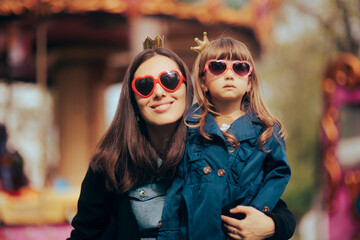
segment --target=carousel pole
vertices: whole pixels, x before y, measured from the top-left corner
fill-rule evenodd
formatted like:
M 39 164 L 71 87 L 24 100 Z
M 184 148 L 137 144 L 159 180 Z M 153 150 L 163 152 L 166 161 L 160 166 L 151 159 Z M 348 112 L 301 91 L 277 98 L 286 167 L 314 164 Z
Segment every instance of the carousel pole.
M 45 21 L 40 21 L 36 27 L 36 82 L 40 90 L 43 100 L 43 104 L 46 104 L 47 101 L 45 99 L 47 95 L 47 25 Z M 40 140 L 42 147 L 42 158 L 39 162 L 39 172 L 42 177 L 42 186 L 45 186 L 47 163 L 47 150 L 48 150 L 46 125 L 48 120 L 45 116 L 41 116 L 39 120 L 41 128 L 39 135 L 41 139 Z M 45 112 L 41 110 L 42 114 Z

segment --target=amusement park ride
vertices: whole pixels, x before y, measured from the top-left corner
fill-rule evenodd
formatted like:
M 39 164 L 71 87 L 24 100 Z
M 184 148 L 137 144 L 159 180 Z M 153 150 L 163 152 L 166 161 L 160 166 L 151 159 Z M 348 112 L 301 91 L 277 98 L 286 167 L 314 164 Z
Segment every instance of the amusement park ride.
M 323 203 L 328 216 L 328 233 L 329 239 L 360 239 L 360 60 L 352 54 L 347 53 L 341 55 L 336 61 L 330 64 L 327 69 L 322 83 L 323 95 L 323 112 L 321 124 L 322 128 L 321 143 L 321 150 L 322 156 L 321 167 L 323 176 L 324 196 Z
M 58 169 L 71 183 L 80 184 L 88 165 L 89 157 L 93 147 L 103 132 L 104 124 L 98 117 L 103 115 L 104 109 L 95 104 L 105 85 L 115 82 L 119 75 L 123 74 L 128 63 L 129 52 L 134 52 L 132 40 L 138 38 L 136 21 L 146 16 L 160 20 L 161 34 L 166 34 L 166 45 L 176 52 L 191 67 L 196 56 L 189 50 L 194 38 L 206 30 L 210 35 L 231 34 L 247 43 L 255 56 L 260 56 L 262 50 L 266 45 L 272 27 L 273 21 L 281 1 L 277 0 L 78 0 L 74 1 L 62 0 L 0 0 L 0 78 L 9 81 L 22 81 L 38 84 L 45 88 L 54 85 L 58 87 L 58 99 L 59 117 L 58 122 L 71 122 L 71 127 L 59 125 L 60 138 L 59 142 L 61 154 Z M 343 54 L 327 68 L 322 82 L 323 100 L 324 104 L 321 122 L 321 159 L 320 166 L 323 191 L 322 204 L 327 215 L 329 240 L 360 239 L 360 72 L 360 59 L 350 54 Z M 67 210 L 76 207 L 77 195 L 58 194 L 51 191 L 44 191 L 41 196 L 31 192 L 28 196 L 36 202 L 26 199 L 16 202 L 13 198 L 0 196 L 0 221 L 9 225 L 39 223 L 57 223 L 66 221 Z M 71 89 L 82 102 L 87 114 L 74 117 L 72 113 L 75 102 L 68 93 Z M 14 65 L 9 59 L 13 55 L 12 48 L 23 58 L 17 58 Z M 73 154 L 75 147 L 78 153 L 83 148 L 75 163 Z M 80 134 L 73 136 L 76 127 L 85 130 Z M 116 71 L 107 71 L 115 65 Z M 113 57 L 114 52 L 122 53 Z M 89 115 L 94 122 L 89 123 Z
M 128 64 L 134 53 L 138 53 L 142 46 L 143 35 L 165 35 L 165 45 L 173 50 L 191 67 L 195 59 L 195 53 L 189 50 L 194 38 L 206 30 L 212 36 L 226 34 L 246 42 L 252 50 L 254 56 L 258 57 L 268 41 L 274 17 L 279 6 L 280 0 L 78 0 L 74 1 L 62 0 L 0 0 L 0 78 L 10 85 L 16 82 L 26 82 L 44 89 L 55 88 L 56 94 L 55 106 L 57 127 L 59 134 L 59 146 L 60 158 L 54 171 L 73 186 L 79 187 L 88 166 L 91 153 L 104 131 L 104 91 L 110 84 L 120 82 Z M 10 225 L 23 224 L 49 224 L 66 221 L 68 212 L 76 208 L 78 192 L 72 194 L 58 193 L 50 189 L 27 193 L 27 199 L 16 198 L 12 196 L 0 196 L 0 222 Z M 49 171 L 45 168 L 40 170 L 44 186 L 50 182 Z M 48 158 L 36 159 L 38 166 L 46 166 Z M 48 149 L 49 145 L 44 140 L 43 149 Z M 46 132 L 41 132 L 43 139 L 47 139 Z M 139 39 L 139 44 L 134 43 Z

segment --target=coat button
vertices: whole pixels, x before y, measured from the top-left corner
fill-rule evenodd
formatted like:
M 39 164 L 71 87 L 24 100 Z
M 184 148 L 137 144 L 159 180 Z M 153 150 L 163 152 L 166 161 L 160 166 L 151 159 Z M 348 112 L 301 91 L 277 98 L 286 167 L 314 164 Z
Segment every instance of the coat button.
M 142 190 L 141 192 L 140 190 L 140 194 L 139 192 L 140 197 L 144 198 L 146 196 L 146 192 Z
M 217 173 L 217 174 L 219 177 L 223 177 L 225 174 L 225 170 L 223 169 L 219 169 Z
M 203 168 L 203 171 L 205 175 L 209 174 L 211 171 L 211 167 L 209 166 L 207 166 Z
M 160 220 L 158 223 L 158 228 L 161 228 L 162 224 L 162 222 Z
M 266 206 L 263 208 L 263 212 L 269 212 L 270 210 L 268 206 Z

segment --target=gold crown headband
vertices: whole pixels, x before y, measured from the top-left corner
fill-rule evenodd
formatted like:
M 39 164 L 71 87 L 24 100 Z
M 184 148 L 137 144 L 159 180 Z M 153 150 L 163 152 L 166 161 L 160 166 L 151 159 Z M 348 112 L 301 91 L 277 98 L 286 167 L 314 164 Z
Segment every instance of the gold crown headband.
M 158 34 L 153 41 L 148 35 L 146 38 L 143 43 L 143 49 L 154 49 L 162 47 L 164 47 L 164 36 L 162 37 L 161 38 Z
M 155 49 L 160 47 L 164 47 L 164 37 L 165 36 L 161 37 L 158 35 L 157 35 L 154 40 L 147 36 L 143 43 L 143 49 Z M 194 39 L 198 46 L 192 47 L 189 49 L 196 51 L 200 53 L 201 52 L 208 46 L 210 42 L 207 36 L 207 32 L 203 32 L 203 40 L 201 41 L 200 39 L 196 38 Z
M 197 44 L 199 45 L 195 47 L 191 47 L 190 49 L 198 52 L 201 53 L 210 43 L 207 36 L 207 32 L 203 32 L 203 41 L 202 41 L 197 38 L 194 39 Z

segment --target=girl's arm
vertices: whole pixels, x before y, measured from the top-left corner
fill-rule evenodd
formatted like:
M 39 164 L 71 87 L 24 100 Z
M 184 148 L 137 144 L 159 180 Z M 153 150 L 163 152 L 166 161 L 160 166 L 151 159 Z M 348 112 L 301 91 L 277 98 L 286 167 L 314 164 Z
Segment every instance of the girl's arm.
M 253 198 L 250 205 L 256 208 L 261 211 L 266 209 L 272 211 L 275 206 L 283 193 L 290 179 L 291 171 L 286 153 L 285 140 L 279 135 L 280 128 L 277 124 L 274 128 L 274 134 L 264 146 L 266 150 L 271 150 L 267 155 L 263 165 L 264 177 L 260 190 L 257 193 L 254 199 Z
M 225 228 L 228 235 L 231 239 L 241 239 L 243 238 L 251 240 L 269 239 L 270 240 L 286 240 L 291 238 L 295 230 L 296 224 L 295 219 L 293 215 L 288 209 L 285 202 L 280 199 L 273 211 L 268 213 L 264 213 L 252 207 L 248 206 L 238 206 L 230 211 L 235 214 L 236 213 L 243 213 L 247 215 L 244 219 L 240 220 L 226 216 L 221 217 Z
M 74 228 L 71 233 L 69 240 L 96 239 L 100 239 L 105 229 L 108 222 L 109 216 L 109 209 L 111 205 L 108 198 L 108 194 L 105 190 L 105 178 L 102 174 L 95 172 L 90 168 L 89 168 L 84 179 L 82 183 L 81 188 L 80 196 L 78 202 L 78 210 L 75 216 L 72 221 L 72 225 Z

